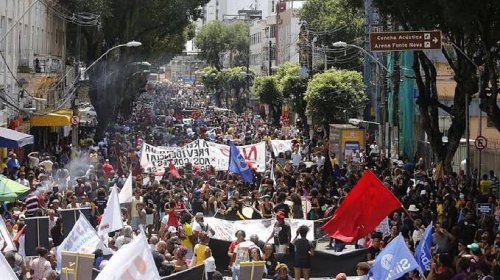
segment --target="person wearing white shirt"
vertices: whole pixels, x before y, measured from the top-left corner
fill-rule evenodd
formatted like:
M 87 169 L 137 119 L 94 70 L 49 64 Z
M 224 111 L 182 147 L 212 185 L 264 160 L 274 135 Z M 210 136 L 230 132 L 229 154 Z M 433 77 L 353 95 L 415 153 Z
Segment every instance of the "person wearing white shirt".
M 298 150 L 299 149 L 295 149 L 291 156 L 292 164 L 294 168 L 294 169 L 298 169 L 299 166 L 302 159 L 302 157 Z

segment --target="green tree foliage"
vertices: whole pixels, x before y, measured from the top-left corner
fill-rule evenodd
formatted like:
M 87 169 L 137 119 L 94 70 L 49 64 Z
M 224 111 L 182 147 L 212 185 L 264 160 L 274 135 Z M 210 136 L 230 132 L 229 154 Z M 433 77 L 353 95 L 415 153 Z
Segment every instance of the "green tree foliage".
M 347 69 L 361 69 L 362 64 L 361 60 L 362 56 L 358 50 L 350 48 L 339 50 L 333 50 L 332 45 L 334 42 L 343 41 L 354 44 L 362 44 L 363 40 L 363 30 L 364 16 L 362 12 L 359 8 L 361 5 L 359 0 L 354 1 L 350 0 L 307 0 L 304 4 L 300 12 L 301 20 L 306 21 L 306 29 L 309 30 L 309 43 L 317 36 L 316 47 L 327 49 L 327 54 L 328 58 L 327 67 L 331 67 Z M 319 68 L 323 69 L 324 65 Z M 318 69 L 316 66 L 312 68 Z
M 366 94 L 364 92 L 364 85 L 362 76 L 359 72 L 355 71 L 331 69 L 323 73 L 315 75 L 308 85 L 305 97 L 307 103 L 308 115 L 312 117 L 313 123 L 319 125 L 324 125 L 332 123 L 344 123 L 346 120 L 346 116 L 356 115 L 359 110 L 363 108 L 367 100 Z
M 249 28 L 249 24 L 244 21 L 237 21 L 227 26 L 228 42 L 228 49 L 232 55 L 231 63 L 231 67 L 240 66 L 247 66 L 249 56 L 250 40 L 249 34 L 250 34 Z
M 89 95 L 92 103 L 96 110 L 99 124 L 96 137 L 101 136 L 107 126 L 119 113 L 125 115 L 130 112 L 131 104 L 139 89 L 145 86 L 147 75 L 134 75 L 134 71 L 126 67 L 130 62 L 149 60 L 167 61 L 172 56 L 181 52 L 185 42 L 193 35 L 192 22 L 198 19 L 201 15 L 201 6 L 209 0 L 150 0 L 146 1 L 126 0 L 60 0 L 61 5 L 74 13 L 88 12 L 99 15 L 101 23 L 99 27 L 81 27 L 81 41 L 77 39 L 78 31 L 77 27 L 70 24 L 68 40 L 72 55 L 81 54 L 80 59 L 88 65 L 108 49 L 116 45 L 134 40 L 142 42 L 142 46 L 138 48 L 121 48 L 111 53 L 90 71 L 90 86 Z
M 406 30 L 427 30 L 438 29 L 442 31 L 446 42 L 441 51 L 454 73 L 454 79 L 457 83 L 452 106 L 447 106 L 439 102 L 436 84 L 436 69 L 426 52 L 415 52 L 414 68 L 419 94 L 417 102 L 421 116 L 421 125 L 427 134 L 434 153 L 439 161 L 443 163 L 446 171 L 451 171 L 451 162 L 465 130 L 465 96 L 469 95 L 469 101 L 478 91 L 477 68 L 469 61 L 471 57 L 481 70 L 482 84 L 481 83 L 480 109 L 487 113 L 489 119 L 500 131 L 500 110 L 497 102 L 499 89 L 498 70 L 498 63 L 500 59 L 498 39 L 500 35 L 500 1 L 496 0 L 473 1 L 469 0 L 460 1 L 442 0 L 433 1 L 409 0 L 373 0 L 375 4 L 382 14 L 389 16 L 399 25 Z M 439 128 L 439 110 L 442 110 L 450 115 L 452 122 L 448 132 L 448 142 L 442 142 L 442 134 Z M 464 55 L 459 49 L 463 50 L 469 58 Z
M 283 97 L 277 83 L 276 77 L 272 76 L 260 76 L 255 79 L 253 87 L 254 92 L 259 98 L 261 103 L 269 105 L 275 124 L 279 123 L 280 113 Z
M 196 35 L 195 39 L 195 43 L 200 50 L 201 51 L 199 55 L 200 58 L 206 60 L 207 64 L 214 67 L 218 70 L 222 69 L 222 55 L 228 48 L 229 35 L 226 27 L 222 22 L 214 20 L 208 23 L 204 26 L 201 29 Z
M 203 69 L 203 77 L 202 81 L 205 87 L 210 91 L 215 93 L 217 106 L 222 106 L 222 99 L 225 99 L 226 105 L 230 104 L 229 101 L 230 98 L 237 98 L 236 104 L 238 105 L 234 108 L 238 111 L 242 109 L 245 101 L 243 93 L 247 87 L 246 71 L 246 67 L 241 67 L 225 68 L 221 70 L 218 70 L 214 67 L 209 66 Z M 250 72 L 250 76 L 255 73 Z
M 241 66 L 247 66 L 249 50 L 249 24 L 243 21 L 239 21 L 229 24 L 225 24 L 219 21 L 214 20 L 202 27 L 200 31 L 196 34 L 195 41 L 196 44 L 200 50 L 200 58 L 206 60 L 209 65 L 214 67 L 219 70 L 222 69 L 222 61 L 223 55 L 227 52 L 229 52 L 230 58 L 230 67 Z
M 304 100 L 304 95 L 307 89 L 307 85 L 308 81 L 307 77 L 300 74 L 300 66 L 297 64 L 288 62 L 281 65 L 276 74 L 276 78 L 278 87 L 284 98 L 289 98 L 291 102 L 292 107 L 295 112 L 297 112 L 301 119 L 304 121 L 306 120 L 305 110 L 306 106 L 306 102 Z

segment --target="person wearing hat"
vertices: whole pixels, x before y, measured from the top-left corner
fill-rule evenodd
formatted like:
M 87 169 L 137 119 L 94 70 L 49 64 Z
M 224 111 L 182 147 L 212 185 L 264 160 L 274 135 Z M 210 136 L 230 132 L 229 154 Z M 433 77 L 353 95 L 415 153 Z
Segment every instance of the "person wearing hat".
M 289 270 L 287 265 L 283 263 L 278 263 L 278 265 L 276 267 L 276 274 L 273 280 L 290 280 L 294 279 L 289 275 Z
M 285 220 L 286 214 L 282 211 L 278 211 L 276 215 L 276 222 L 274 225 L 272 234 L 268 238 L 265 243 L 268 243 L 271 238 L 274 238 L 274 243 L 277 248 L 277 253 L 285 253 L 291 241 L 291 227 Z

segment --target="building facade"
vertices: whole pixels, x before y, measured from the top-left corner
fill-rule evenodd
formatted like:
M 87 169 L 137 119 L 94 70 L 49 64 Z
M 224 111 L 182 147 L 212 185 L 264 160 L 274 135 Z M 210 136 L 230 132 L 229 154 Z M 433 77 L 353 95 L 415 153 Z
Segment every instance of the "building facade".
M 0 84 L 1 92 L 0 117 L 3 117 L 3 125 L 8 124 L 13 120 L 18 120 L 21 116 L 19 108 L 28 112 L 41 111 L 56 104 L 63 86 L 59 88 L 57 84 L 65 70 L 66 38 L 66 22 L 56 15 L 47 5 L 54 1 L 20 0 L 0 0 L 0 51 L 2 55 L 0 61 Z

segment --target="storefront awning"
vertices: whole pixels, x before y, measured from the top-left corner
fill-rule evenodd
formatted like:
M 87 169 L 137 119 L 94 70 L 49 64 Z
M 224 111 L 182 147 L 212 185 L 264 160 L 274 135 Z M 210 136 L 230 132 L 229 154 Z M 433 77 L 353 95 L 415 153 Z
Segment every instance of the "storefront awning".
M 35 116 L 31 117 L 31 125 L 32 127 L 37 126 L 47 126 L 51 127 L 66 126 L 71 125 L 71 121 L 72 111 L 70 110 L 61 110 L 42 116 Z
M 0 127 L 0 147 L 13 148 L 17 148 L 34 143 L 34 136 L 6 128 L 4 128 Z

